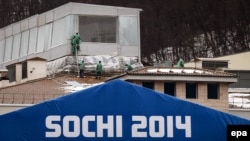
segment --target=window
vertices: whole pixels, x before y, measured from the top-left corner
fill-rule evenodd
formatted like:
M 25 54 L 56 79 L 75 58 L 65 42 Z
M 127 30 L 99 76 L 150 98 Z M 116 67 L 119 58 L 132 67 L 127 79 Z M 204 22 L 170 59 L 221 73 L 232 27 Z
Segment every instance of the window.
M 23 62 L 25 63 L 22 63 L 22 79 L 28 78 L 27 77 L 27 62 Z
M 218 84 L 219 83 L 208 83 L 207 86 L 208 93 L 207 94 L 207 98 L 210 99 L 218 99 L 219 97 L 218 92 L 219 94 L 218 87 L 219 89 Z
M 142 82 L 142 86 L 150 89 L 154 89 L 154 82 Z
M 84 42 L 93 42 L 110 43 L 116 43 L 116 31 L 117 27 L 116 26 L 117 21 L 117 17 L 91 16 L 80 16 L 79 19 L 79 32 L 81 36 L 81 40 Z
M 218 61 L 202 61 L 202 68 L 209 69 L 226 68 L 228 68 L 228 62 Z
M 186 83 L 186 98 L 197 98 L 197 84 L 195 83 Z
M 138 29 L 137 18 L 134 16 L 122 16 L 120 17 L 119 18 L 119 34 L 120 44 L 126 46 L 133 46 L 137 45 L 138 39 L 137 40 L 138 36 Z
M 174 96 L 175 96 L 175 83 L 171 82 L 165 82 L 164 85 L 164 93 L 167 94 Z
M 8 69 L 8 74 L 9 82 L 13 82 L 16 81 L 16 69 L 15 65 L 11 66 L 10 66 L 6 69 Z

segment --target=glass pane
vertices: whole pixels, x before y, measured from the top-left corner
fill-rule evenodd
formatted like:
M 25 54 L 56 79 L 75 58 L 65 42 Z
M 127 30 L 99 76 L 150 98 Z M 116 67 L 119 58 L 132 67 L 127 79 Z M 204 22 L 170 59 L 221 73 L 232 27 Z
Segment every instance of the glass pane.
M 207 93 L 208 99 L 218 99 L 219 98 L 218 95 L 218 83 L 208 83 L 207 85 L 208 95 Z
M 45 47 L 44 47 L 46 51 L 50 49 L 51 45 L 52 30 L 52 24 L 47 24 L 45 27 Z
M 16 35 L 14 35 L 14 40 L 12 54 L 12 60 L 15 59 L 19 58 L 20 43 L 21 39 L 21 33 L 20 33 Z
M 137 44 L 138 33 L 137 22 L 137 18 L 135 17 L 129 16 L 131 17 L 119 17 L 119 33 L 120 43 L 121 45 L 130 46 L 136 46 Z
M 29 43 L 28 45 L 29 41 L 28 43 L 29 39 L 29 31 L 26 31 L 22 33 L 21 45 L 20 56 L 21 57 L 28 55 L 27 54 L 28 47 Z
M 110 17 L 92 16 L 80 16 L 79 19 L 79 32 L 81 36 L 82 41 L 85 42 L 94 42 L 111 43 L 116 43 L 116 17 Z
M 175 96 L 175 83 L 169 82 L 165 82 L 164 85 L 164 93 L 167 94 L 174 96 Z
M 37 48 L 36 52 L 43 52 L 44 51 L 45 37 L 45 26 L 41 26 L 40 28 L 39 26 L 38 32 L 37 47 Z
M 66 42 L 64 40 L 64 35 L 65 23 L 66 21 L 64 17 L 63 19 L 61 19 L 57 21 L 54 22 L 53 27 L 52 43 L 52 47 L 55 47 L 60 45 Z
M 12 50 L 12 44 L 13 36 L 9 37 L 6 39 L 5 49 L 4 62 L 9 61 L 11 60 Z
M 34 28 L 30 30 L 29 42 L 29 46 L 28 53 L 29 54 L 35 53 L 36 49 L 37 37 L 37 28 Z
M 196 92 L 197 88 L 197 84 L 195 83 L 186 83 L 186 98 L 197 98 L 197 90 Z
M 154 89 L 154 82 L 142 82 L 142 86 L 150 89 Z
M 0 43 L 0 63 L 2 63 L 4 59 L 3 56 L 4 58 L 4 52 L 5 44 L 5 40 L 1 40 Z

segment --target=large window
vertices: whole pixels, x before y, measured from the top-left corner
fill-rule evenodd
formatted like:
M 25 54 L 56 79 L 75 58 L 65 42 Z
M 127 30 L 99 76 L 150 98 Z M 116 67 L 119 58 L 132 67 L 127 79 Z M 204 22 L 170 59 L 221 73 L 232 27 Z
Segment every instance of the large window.
M 30 30 L 29 43 L 28 54 L 31 54 L 36 52 L 37 40 L 37 35 L 38 29 L 36 28 L 34 28 Z
M 167 94 L 174 96 L 175 96 L 175 83 L 171 82 L 165 82 L 164 85 L 164 93 Z
M 4 53 L 5 45 L 5 40 L 1 40 L 0 43 L 0 63 L 2 63 L 4 59 L 4 55 L 5 51 Z
M 27 77 L 27 72 L 28 74 L 27 69 L 27 62 L 28 61 L 22 63 L 22 79 L 28 78 Z
M 12 50 L 13 40 L 13 36 L 11 36 L 6 39 L 5 47 L 4 62 L 10 61 L 11 60 Z
M 138 28 L 137 17 L 133 16 L 123 16 L 119 17 L 119 34 L 120 44 L 122 45 L 129 46 L 133 46 L 137 45 L 138 39 Z
M 21 33 L 14 35 L 13 42 L 12 56 L 12 60 L 15 59 L 19 58 L 20 47 L 21 39 Z
M 27 54 L 29 42 L 29 30 L 22 32 L 21 43 L 20 57 L 26 56 Z
M 80 16 L 79 19 L 79 31 L 81 36 L 81 40 L 84 42 L 93 42 L 110 43 L 116 43 L 116 25 L 117 17 L 112 17 L 94 16 Z
M 16 69 L 15 65 L 11 65 L 13 66 L 10 66 L 6 69 L 8 69 L 8 74 L 9 82 L 13 82 L 16 81 Z
M 150 81 L 146 82 L 142 82 L 142 86 L 150 89 L 154 89 L 154 82 Z
M 197 98 L 197 83 L 186 83 L 186 98 L 193 98 L 193 99 Z
M 218 87 L 219 89 L 218 84 L 219 83 L 208 83 L 207 86 L 208 93 L 207 94 L 207 98 L 210 99 L 218 99 L 219 97 L 219 93 L 218 95 L 219 92 Z

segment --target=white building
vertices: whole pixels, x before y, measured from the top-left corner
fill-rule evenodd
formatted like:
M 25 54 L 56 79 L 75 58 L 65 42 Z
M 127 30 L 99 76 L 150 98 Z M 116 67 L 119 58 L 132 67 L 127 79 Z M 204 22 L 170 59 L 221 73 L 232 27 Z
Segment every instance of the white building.
M 76 32 L 80 33 L 82 40 L 80 47 L 81 51 L 78 55 L 112 55 L 132 57 L 137 57 L 140 61 L 140 21 L 139 21 L 141 9 L 119 7 L 92 5 L 88 4 L 76 3 L 71 2 L 57 8 L 41 14 L 33 16 L 0 29 L 0 69 L 3 69 L 13 64 L 25 62 L 27 60 L 34 58 L 43 58 L 48 62 L 62 57 L 71 55 L 71 48 L 70 39 Z

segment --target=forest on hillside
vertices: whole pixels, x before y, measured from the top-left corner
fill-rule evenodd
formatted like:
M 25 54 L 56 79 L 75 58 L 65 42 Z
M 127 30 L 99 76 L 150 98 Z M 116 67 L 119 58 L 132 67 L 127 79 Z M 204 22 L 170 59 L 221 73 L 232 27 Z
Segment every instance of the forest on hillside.
M 250 50 L 250 0 L 0 0 L 0 27 L 3 27 L 7 25 L 31 16 L 37 14 L 47 11 L 66 3 L 71 2 L 77 2 L 93 4 L 116 6 L 139 8 L 143 10 L 140 15 L 141 33 L 141 50 L 142 58 L 148 61 L 163 62 L 167 60 L 176 61 L 179 57 L 183 57 L 187 61 L 196 57 L 216 57 Z

